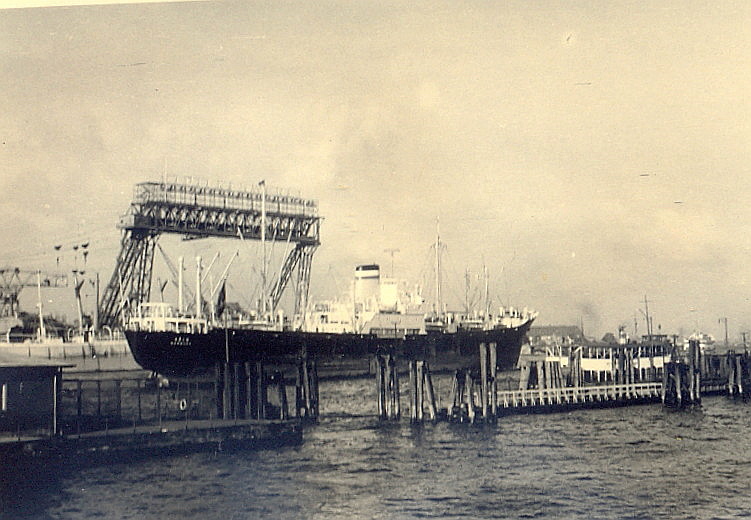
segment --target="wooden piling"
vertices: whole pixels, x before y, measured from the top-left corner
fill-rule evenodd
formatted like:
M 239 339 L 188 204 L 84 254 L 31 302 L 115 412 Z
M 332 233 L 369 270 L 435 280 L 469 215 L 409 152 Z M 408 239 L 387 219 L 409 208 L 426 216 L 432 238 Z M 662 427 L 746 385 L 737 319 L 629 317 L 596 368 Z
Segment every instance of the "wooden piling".
M 417 421 L 422 423 L 424 416 L 424 361 L 420 360 L 415 362 L 416 368 L 416 396 L 417 400 L 416 404 L 417 414 Z
M 319 384 L 319 380 L 317 368 L 317 362 L 314 358 L 311 362 L 311 367 L 310 371 L 311 377 L 312 398 L 313 406 L 311 416 L 316 419 L 318 418 L 320 410 Z
M 489 395 L 490 389 L 488 383 L 488 346 L 484 343 L 480 343 L 480 405 L 482 408 L 482 416 L 483 420 L 487 420 L 488 416 L 488 410 L 490 403 Z
M 385 366 L 385 362 L 382 356 L 377 354 L 375 357 L 376 379 L 377 404 L 378 410 L 378 415 L 380 419 L 386 419 L 386 389 Z
M 475 414 L 474 391 L 474 384 L 469 369 L 465 373 L 465 388 L 467 411 L 467 415 L 471 423 L 475 423 Z
M 435 396 L 432 380 L 431 374 L 428 363 L 424 361 L 424 369 L 425 387 L 427 391 L 428 404 L 428 408 L 431 421 L 435 421 L 437 418 L 437 412 Z
M 498 401 L 497 394 L 498 390 L 497 373 L 497 345 L 495 342 L 491 342 L 488 347 L 489 351 L 490 379 L 490 396 L 491 416 L 494 421 L 497 417 Z
M 142 405 L 141 384 L 141 380 L 137 380 L 136 390 L 137 394 L 137 418 L 140 423 L 142 420 Z
M 216 407 L 216 417 L 219 418 L 223 417 L 224 413 L 223 401 L 224 381 L 222 370 L 223 364 L 218 362 L 215 366 L 213 386 L 214 386 L 214 396 Z M 158 386 L 158 379 L 157 384 Z
M 416 361 L 410 360 L 408 364 L 410 407 L 410 421 L 413 423 L 417 422 L 418 418 L 417 407 L 417 388 Z
M 398 374 L 398 366 L 394 355 L 387 355 L 387 364 L 389 375 L 390 373 L 389 379 L 390 397 L 389 402 L 391 403 L 390 412 L 390 419 L 397 420 L 401 417 L 399 377 Z
M 289 414 L 288 403 L 286 392 L 286 387 L 284 375 L 281 371 L 276 371 L 274 374 L 274 378 L 277 384 L 279 405 L 280 407 L 280 419 L 285 420 L 289 418 Z
M 158 376 L 155 380 L 156 388 L 156 410 L 158 418 L 158 422 L 161 427 L 162 419 L 161 396 L 161 386 Z
M 460 371 L 455 369 L 451 388 L 447 405 L 447 416 L 451 418 L 455 417 L 459 412 L 461 399 L 460 394 Z
M 231 367 L 229 363 L 223 363 L 223 381 L 222 404 L 222 419 L 227 420 L 232 418 L 232 376 Z
M 544 392 L 543 392 L 545 385 L 545 379 L 544 375 L 543 370 L 544 361 L 536 361 L 537 379 L 537 383 L 539 398 L 540 402 L 542 402 L 544 398 Z
M 266 378 L 262 362 L 256 362 L 255 376 L 256 390 L 255 394 L 256 400 L 256 419 L 262 420 L 266 418 L 266 411 L 267 391 Z
M 256 395 L 257 387 L 255 383 L 254 372 L 254 366 L 249 362 L 244 362 L 244 384 L 246 388 L 245 395 L 245 410 L 247 419 L 255 419 L 257 416 L 257 411 L 256 407 L 257 403 L 257 397 Z
M 231 393 L 232 411 L 231 415 L 233 419 L 237 420 L 242 418 L 240 414 L 241 376 L 240 370 L 241 366 L 239 363 L 232 363 L 232 378 Z
M 737 394 L 742 396 L 744 393 L 743 377 L 742 362 L 742 355 L 735 355 L 735 364 L 736 384 Z

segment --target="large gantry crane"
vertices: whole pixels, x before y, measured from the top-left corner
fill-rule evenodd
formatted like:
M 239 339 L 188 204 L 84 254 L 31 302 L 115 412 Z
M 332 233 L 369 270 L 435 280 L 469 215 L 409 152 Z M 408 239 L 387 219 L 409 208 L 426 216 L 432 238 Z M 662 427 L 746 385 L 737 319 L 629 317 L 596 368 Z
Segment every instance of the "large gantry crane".
M 191 183 L 167 182 L 145 182 L 135 185 L 133 201 L 118 225 L 122 231 L 121 250 L 116 262 L 115 269 L 99 303 L 99 318 L 101 326 L 120 327 L 124 320 L 126 310 L 149 300 L 155 247 L 161 233 L 181 234 L 188 238 L 218 237 L 222 238 L 263 240 L 267 237 L 296 244 L 285 259 L 278 279 L 267 297 L 273 309 L 277 306 L 293 273 L 297 268 L 297 283 L 295 289 L 295 314 L 304 312 L 309 291 L 312 256 L 320 242 L 320 220 L 317 201 L 288 195 L 267 194 L 264 182 L 259 183 L 259 191 L 249 191 Z

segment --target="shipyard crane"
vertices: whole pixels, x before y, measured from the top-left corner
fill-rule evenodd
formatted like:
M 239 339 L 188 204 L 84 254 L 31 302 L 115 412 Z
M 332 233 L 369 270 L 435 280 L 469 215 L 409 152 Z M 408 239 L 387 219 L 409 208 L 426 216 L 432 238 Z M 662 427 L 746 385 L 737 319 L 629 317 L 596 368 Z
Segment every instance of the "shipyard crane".
M 50 287 L 59 288 L 68 286 L 68 280 L 66 275 L 60 274 L 47 273 L 37 270 L 25 270 L 15 267 L 5 267 L 0 269 L 0 318 L 12 317 L 17 319 L 19 307 L 19 296 L 23 288 L 28 287 Z
M 260 190 L 241 190 L 190 182 L 142 182 L 135 186 L 134 197 L 126 215 L 122 217 L 118 226 L 122 230 L 121 249 L 111 278 L 99 304 L 100 324 L 116 328 L 126 322 L 128 312 L 142 302 L 149 301 L 154 256 L 158 238 L 163 233 L 178 234 L 186 238 L 206 238 L 211 237 L 261 241 L 264 245 L 263 290 L 266 294 L 266 237 L 295 244 L 283 262 L 279 278 L 262 300 L 269 302 L 272 312 L 296 269 L 297 275 L 295 290 L 295 314 L 305 309 L 309 288 L 312 255 L 320 244 L 320 220 L 317 201 L 284 194 L 267 194 L 264 182 L 259 183 Z

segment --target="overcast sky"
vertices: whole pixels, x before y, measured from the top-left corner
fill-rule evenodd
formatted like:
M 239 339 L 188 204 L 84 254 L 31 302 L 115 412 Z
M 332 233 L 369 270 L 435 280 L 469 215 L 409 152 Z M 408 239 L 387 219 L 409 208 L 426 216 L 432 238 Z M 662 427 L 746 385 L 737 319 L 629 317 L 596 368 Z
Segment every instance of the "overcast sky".
M 751 327 L 751 209 L 749 205 L 751 150 L 751 5 L 746 1 L 617 1 L 421 2 L 205 2 L 0 10 L 0 186 L 1 264 L 56 268 L 55 244 L 63 244 L 64 266 L 73 259 L 69 244 L 91 240 L 87 268 L 110 278 L 118 248 L 117 219 L 128 208 L 134 183 L 176 175 L 251 186 L 261 180 L 318 200 L 323 217 L 322 246 L 314 257 L 313 297 L 331 296 L 345 285 L 357 263 L 378 262 L 390 273 L 389 248 L 395 248 L 395 275 L 418 283 L 427 277 L 438 216 L 446 249 L 448 294 L 459 303 L 465 267 L 477 273 L 487 264 L 496 301 L 539 309 L 538 324 L 583 322 L 588 332 L 599 336 L 626 323 L 631 331 L 645 294 L 664 333 L 690 332 L 696 327 L 720 337 L 719 317 L 728 316 L 731 337 Z M 171 255 L 189 247 L 209 258 L 218 242 L 196 241 L 190 245 L 163 240 Z

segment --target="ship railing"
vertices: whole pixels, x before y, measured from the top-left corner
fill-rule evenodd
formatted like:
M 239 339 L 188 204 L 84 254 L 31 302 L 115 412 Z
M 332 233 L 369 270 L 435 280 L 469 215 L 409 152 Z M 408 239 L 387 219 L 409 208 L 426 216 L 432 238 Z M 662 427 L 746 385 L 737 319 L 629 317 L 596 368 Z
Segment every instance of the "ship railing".
M 637 383 L 595 386 L 529 389 L 502 391 L 497 392 L 497 401 L 500 407 L 508 408 L 585 403 L 626 400 L 655 399 L 661 397 L 662 389 L 662 382 L 648 382 L 646 383 Z

